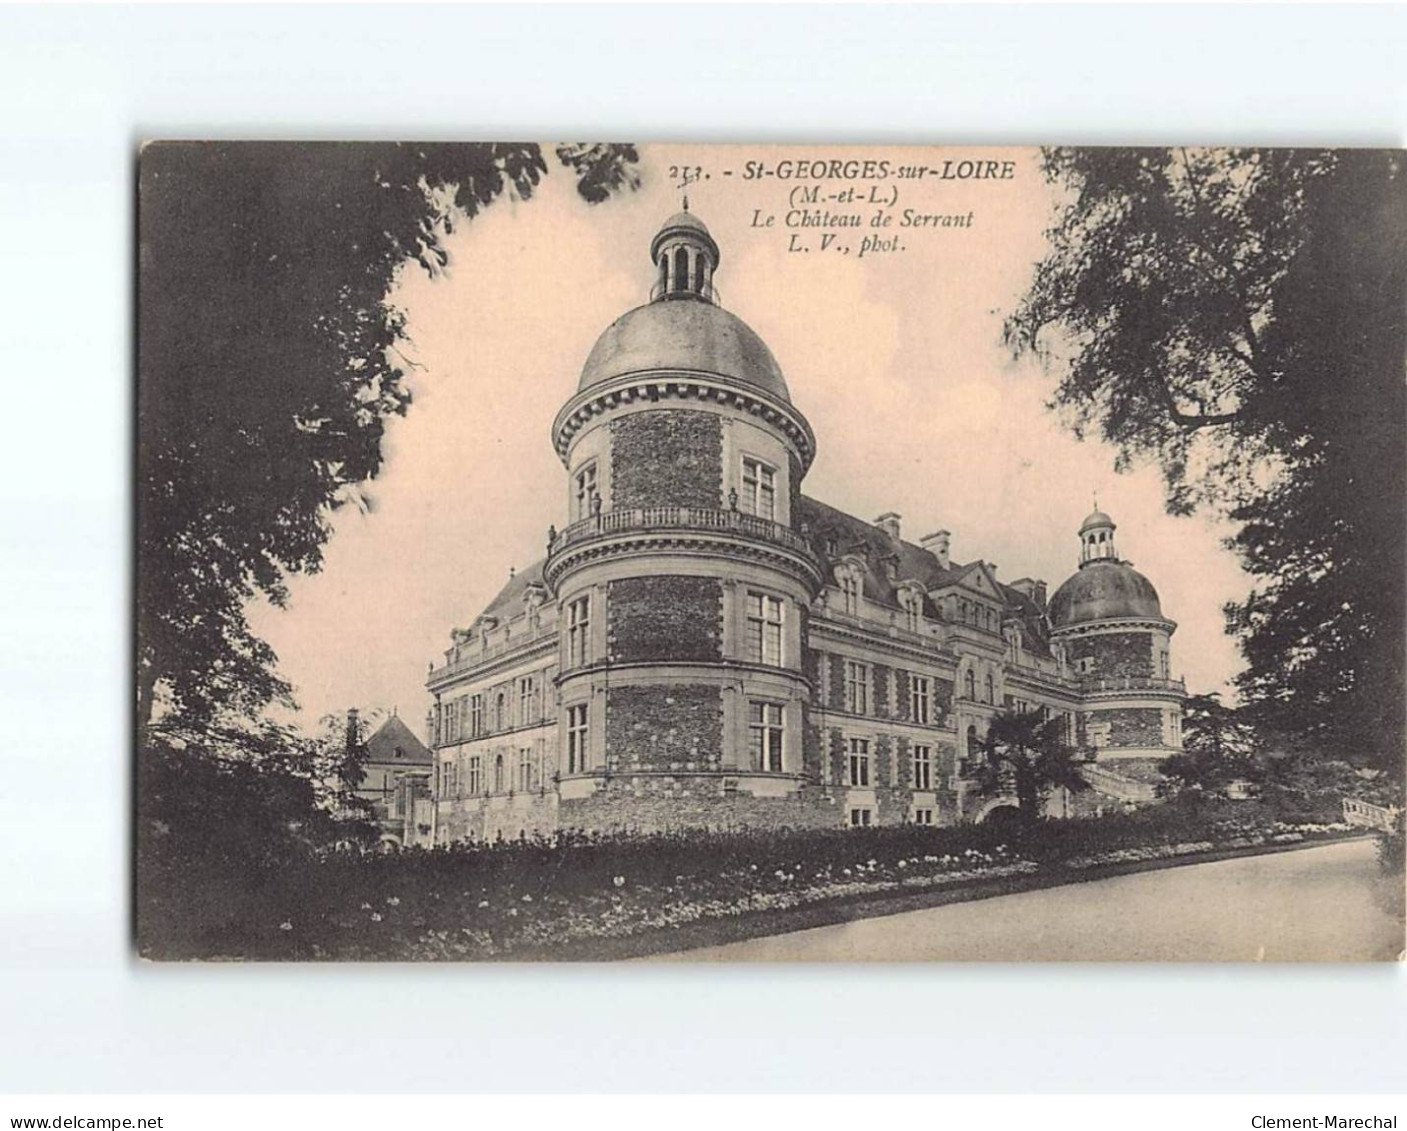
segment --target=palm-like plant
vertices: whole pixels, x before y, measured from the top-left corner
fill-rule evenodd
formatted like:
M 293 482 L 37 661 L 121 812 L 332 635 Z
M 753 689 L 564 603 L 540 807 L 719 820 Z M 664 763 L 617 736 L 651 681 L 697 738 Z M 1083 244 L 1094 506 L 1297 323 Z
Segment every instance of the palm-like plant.
M 1081 759 L 1077 750 L 1065 741 L 1064 720 L 1059 717 L 1044 718 L 1039 711 L 1005 711 L 994 718 L 982 746 L 982 761 L 971 771 L 981 793 L 988 796 L 1015 793 L 1023 825 L 1029 828 L 1041 818 L 1046 791 L 1056 786 L 1078 793 L 1089 788 L 1079 769 Z

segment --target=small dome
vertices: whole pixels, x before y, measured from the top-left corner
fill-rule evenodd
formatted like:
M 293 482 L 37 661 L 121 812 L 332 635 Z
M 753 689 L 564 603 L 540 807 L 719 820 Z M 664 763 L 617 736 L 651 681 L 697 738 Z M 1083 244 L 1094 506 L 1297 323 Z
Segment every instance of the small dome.
M 707 301 L 678 302 L 654 302 L 627 312 L 604 331 L 589 354 L 580 378 L 579 391 L 629 373 L 657 370 L 682 370 L 719 375 L 752 384 L 790 404 L 788 389 L 780 368 L 763 340 L 738 317 Z
M 1078 532 L 1081 536 L 1090 530 L 1104 528 L 1115 529 L 1115 524 L 1110 516 L 1096 508 L 1083 522 Z
M 1062 584 L 1050 600 L 1048 610 L 1052 625 L 1057 628 L 1109 619 L 1125 618 L 1162 619 L 1160 600 L 1154 587 L 1143 575 L 1125 563 L 1114 560 L 1091 560 Z
M 688 228 L 705 235 L 709 234 L 708 228 L 698 216 L 688 211 L 680 211 L 671 216 L 661 225 L 660 232 L 664 232 L 678 228 Z

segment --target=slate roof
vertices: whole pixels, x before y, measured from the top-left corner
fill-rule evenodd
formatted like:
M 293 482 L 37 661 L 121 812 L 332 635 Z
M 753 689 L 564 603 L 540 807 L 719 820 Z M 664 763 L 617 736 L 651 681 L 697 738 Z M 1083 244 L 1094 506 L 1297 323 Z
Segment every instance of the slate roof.
M 804 527 L 808 541 L 824 565 L 827 577 L 842 558 L 853 553 L 866 562 L 862 591 L 866 600 L 884 607 L 899 609 L 898 584 L 908 579 L 918 581 L 925 591 L 925 617 L 942 619 L 927 592 L 958 584 L 981 567 L 982 562 L 953 563 L 945 570 L 932 552 L 906 540 L 894 545 L 882 528 L 803 494 L 797 500 L 796 524 Z M 1035 654 L 1049 656 L 1043 610 L 1030 598 L 1007 584 L 996 583 L 1009 612 L 1021 620 L 1023 648 Z M 480 616 L 495 616 L 501 623 L 521 612 L 523 596 L 531 584 L 542 584 L 544 558 L 516 572 L 484 609 Z M 897 554 L 896 575 L 892 580 L 885 562 Z
M 367 759 L 368 763 L 383 763 L 405 765 L 433 765 L 433 755 L 398 716 L 393 715 L 366 741 Z
M 797 521 L 805 526 L 808 540 L 825 565 L 828 578 L 841 558 L 854 553 L 867 563 L 862 583 L 864 599 L 885 607 L 901 609 L 898 597 L 899 584 L 907 580 L 918 581 L 928 592 L 960 583 L 981 566 L 982 562 L 952 563 L 945 570 L 931 551 L 902 539 L 897 546 L 880 527 L 802 494 L 798 500 Z M 998 581 L 997 587 L 1010 613 L 1022 620 L 1022 647 L 1037 654 L 1049 656 L 1043 612 L 1030 597 Z M 940 620 L 939 612 L 929 597 L 924 596 L 925 616 Z M 886 563 L 891 558 L 898 557 L 895 576 L 892 580 Z
M 517 615 L 522 611 L 524 594 L 532 584 L 544 585 L 542 573 L 547 559 L 543 558 L 516 572 L 485 608 L 479 616 L 493 616 L 498 618 L 500 623 Z

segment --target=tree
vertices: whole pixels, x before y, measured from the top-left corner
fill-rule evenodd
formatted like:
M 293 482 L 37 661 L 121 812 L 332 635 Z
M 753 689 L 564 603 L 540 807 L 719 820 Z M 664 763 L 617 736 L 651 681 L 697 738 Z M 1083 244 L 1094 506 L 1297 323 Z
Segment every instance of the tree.
M 287 576 L 319 569 L 333 511 L 348 504 L 371 506 L 363 487 L 382 467 L 381 439 L 388 418 L 407 411 L 404 315 L 385 302 L 396 273 L 411 263 L 435 275 L 448 264 L 445 236 L 506 192 L 527 199 L 549 168 L 539 146 L 527 144 L 293 144 L 159 143 L 144 148 L 140 165 L 137 509 L 137 723 L 144 742 L 155 716 L 165 736 L 188 742 L 213 733 L 240 742 L 242 724 L 291 694 L 268 645 L 252 633 L 243 609 L 256 595 L 283 605 Z M 592 203 L 637 182 L 632 146 L 559 146 L 557 160 L 575 173 L 579 194 Z
M 1226 610 L 1248 665 L 1237 685 L 1259 723 L 1363 762 L 1400 766 L 1404 693 L 1404 466 L 1404 272 L 1407 268 L 1407 187 L 1397 151 L 1082 149 L 1047 151 L 1042 168 L 1062 196 L 1047 252 L 1005 330 L 1014 349 L 1035 351 L 1062 372 L 1052 405 L 1065 411 L 1078 435 L 1093 427 L 1119 450 L 1117 468 L 1147 456 L 1162 464 L 1171 513 L 1208 509 L 1238 524 L 1228 544 L 1257 581 L 1249 596 Z
M 1257 778 L 1260 773 L 1257 757 L 1258 745 L 1254 729 L 1246 720 L 1242 711 L 1223 704 L 1216 693 L 1189 697 L 1183 704 L 1183 749 L 1160 762 L 1158 769 L 1167 780 L 1172 792 L 1184 789 L 1197 789 L 1210 792 L 1222 791 L 1232 781 Z
M 1079 769 L 1080 759 L 1076 750 L 1064 740 L 1065 722 L 1060 716 L 1045 717 L 1037 710 L 1025 711 L 1005 711 L 993 719 L 982 745 L 983 759 L 973 772 L 980 792 L 987 796 L 998 796 L 1014 792 L 1024 827 L 1031 828 L 1042 817 L 1046 792 L 1054 787 L 1078 793 L 1089 788 Z

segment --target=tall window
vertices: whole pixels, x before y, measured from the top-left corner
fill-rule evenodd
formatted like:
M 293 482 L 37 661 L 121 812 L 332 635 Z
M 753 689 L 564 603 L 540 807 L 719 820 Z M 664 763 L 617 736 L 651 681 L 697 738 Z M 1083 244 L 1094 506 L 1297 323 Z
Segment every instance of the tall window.
M 493 784 L 493 793 L 504 793 L 505 782 L 504 777 L 504 757 L 502 753 L 498 753 L 495 757 L 494 765 Z
M 588 764 L 588 704 L 581 704 L 568 707 L 567 757 L 568 773 L 572 774 L 585 772 Z
M 853 615 L 858 613 L 861 586 L 860 579 L 853 570 L 847 569 L 840 574 L 840 583 L 842 594 L 844 612 Z
M 483 707 L 483 697 L 480 693 L 470 697 L 469 706 L 470 733 L 471 737 L 481 735 L 484 730 Z
M 518 765 L 517 789 L 522 792 L 530 792 L 534 786 L 533 760 L 531 747 L 523 747 L 519 749 Z
M 862 738 L 850 738 L 848 744 L 848 784 L 852 787 L 868 787 L 870 783 L 870 757 L 869 740 Z
M 925 725 L 931 723 L 932 706 L 931 685 L 928 677 L 919 675 L 910 675 L 910 715 L 913 722 Z
M 988 703 L 995 703 L 995 697 L 994 680 L 992 675 L 988 673 L 985 678 L 985 687 L 986 697 L 985 701 Z
M 504 693 L 500 692 L 496 697 L 495 706 L 495 716 L 494 723 L 495 729 L 500 731 L 506 728 L 508 720 L 507 716 L 506 697 Z
M 917 632 L 921 630 L 922 622 L 922 598 L 916 593 L 909 591 L 904 603 L 906 622 L 906 627 L 911 631 Z
M 750 591 L 747 596 L 747 658 L 753 662 L 778 666 L 782 663 L 783 603 L 781 599 Z
M 965 691 L 967 699 L 976 701 L 976 688 L 975 675 L 973 671 L 969 669 L 966 673 L 965 678 Z
M 593 462 L 583 467 L 575 476 L 574 507 L 574 518 L 580 520 L 591 516 L 593 499 L 597 491 L 597 465 Z
M 584 596 L 571 602 L 568 608 L 568 665 L 574 667 L 589 663 L 591 651 L 589 638 L 590 618 L 590 596 Z
M 868 713 L 869 669 L 867 664 L 853 661 L 845 661 L 845 709 L 852 714 L 864 714 Z
M 480 755 L 471 755 L 468 761 L 468 791 L 470 795 L 476 795 L 482 792 L 483 788 L 481 761 Z
M 924 745 L 914 745 L 912 749 L 913 789 L 926 791 L 932 789 L 932 758 L 931 747 Z
M 535 681 L 533 677 L 529 676 L 520 678 L 518 685 L 518 726 L 524 726 L 536 720 L 535 703 Z
M 759 461 L 744 456 L 742 463 L 742 491 L 740 504 L 742 511 L 768 519 L 775 519 L 775 469 Z
M 779 773 L 783 772 L 783 707 L 778 704 L 762 702 L 749 702 L 750 746 L 753 766 L 762 772 Z

